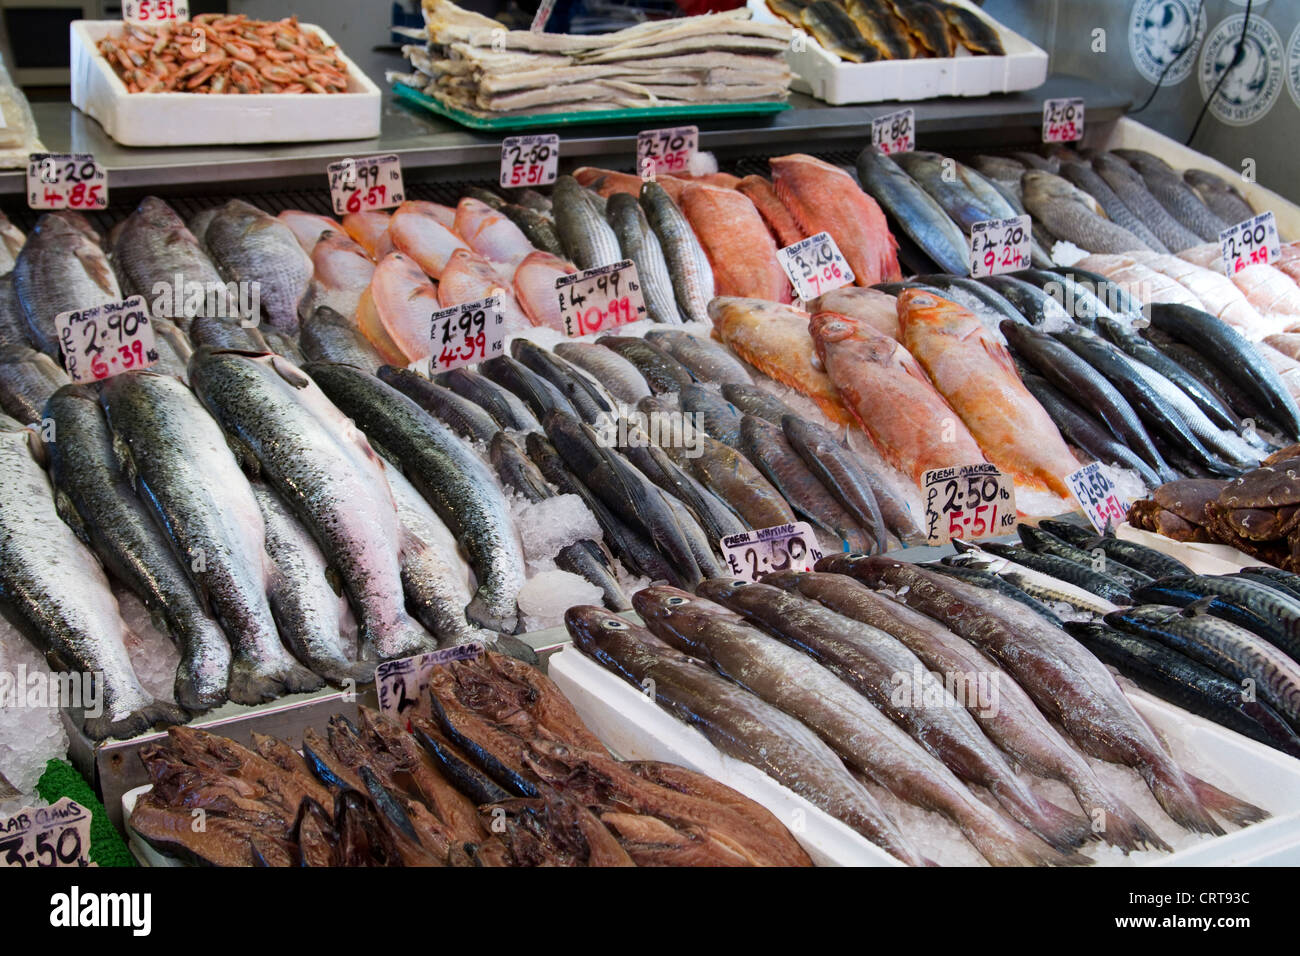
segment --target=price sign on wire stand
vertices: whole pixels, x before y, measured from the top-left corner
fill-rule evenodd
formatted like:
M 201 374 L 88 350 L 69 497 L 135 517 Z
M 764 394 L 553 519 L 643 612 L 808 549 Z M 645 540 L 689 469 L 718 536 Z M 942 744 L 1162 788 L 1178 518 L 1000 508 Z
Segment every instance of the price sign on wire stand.
M 407 714 L 413 712 L 428 716 L 427 691 L 434 668 L 456 661 L 474 659 L 483 654 L 483 645 L 470 642 L 407 658 L 383 662 L 376 667 L 375 685 L 379 708 L 382 713 L 403 720 Z
M 947 544 L 953 539 L 971 540 L 1007 534 L 1014 530 L 1017 522 L 1014 482 L 989 462 L 962 466 L 928 470 L 923 474 L 922 491 L 925 508 L 925 529 L 929 544 Z
M 1083 97 L 1049 99 L 1044 101 L 1042 131 L 1043 143 L 1073 142 L 1083 139 L 1085 104 Z
M 63 797 L 50 807 L 26 808 L 11 816 L 0 819 L 0 868 L 25 868 L 86 867 L 98 865 L 89 861 L 91 812 L 67 797 Z
M 1222 231 L 1219 237 L 1225 273 L 1230 276 L 1251 265 L 1266 264 L 1278 259 L 1281 254 L 1280 242 L 1273 211 L 1267 211 Z
M 643 131 L 637 134 L 637 170 L 652 172 L 656 175 L 685 173 L 689 168 L 690 161 L 698 149 L 699 134 L 697 126 L 685 126 L 675 128 Z
M 96 162 L 92 154 L 69 154 L 31 153 L 27 164 L 26 185 L 29 208 L 37 210 L 71 209 L 92 211 L 105 209 L 108 204 L 107 171 Z
M 733 575 L 753 583 L 765 574 L 781 571 L 808 571 L 823 555 L 814 530 L 808 522 L 796 522 L 724 537 L 720 541 L 725 562 Z
M 1005 219 L 980 221 L 972 224 L 970 239 L 970 267 L 972 277 L 996 275 L 1028 268 L 1031 263 L 1031 247 L 1032 237 L 1030 216 L 1024 215 Z
M 124 20 L 142 24 L 149 24 L 173 21 L 189 21 L 189 12 L 187 0 L 122 0 L 122 14 Z
M 805 301 L 815 299 L 835 289 L 855 282 L 855 277 L 835 242 L 828 232 L 821 232 L 777 251 L 777 257 L 793 286 L 797 297 Z
M 1113 482 L 1102 470 L 1100 463 L 1094 462 L 1065 477 L 1067 484 L 1078 501 L 1092 526 L 1100 533 L 1112 530 L 1124 522 L 1130 505 L 1118 492 Z
M 499 184 L 503 188 L 517 188 L 531 186 L 548 185 L 554 183 L 558 174 L 559 144 L 560 140 L 558 134 L 533 134 L 522 136 L 508 137 L 502 141 Z
M 913 108 L 906 108 L 875 119 L 872 124 L 872 143 L 882 153 L 889 155 L 913 151 L 915 147 L 915 114 Z
M 555 0 L 541 0 L 530 26 L 530 31 L 536 33 L 544 32 L 546 24 L 549 20 L 554 8 Z
M 603 331 L 644 318 L 646 309 L 635 264 L 628 258 L 620 262 L 556 278 L 556 288 L 566 336 L 577 337 Z
M 449 369 L 477 363 L 503 354 L 503 344 L 505 336 L 504 319 L 501 309 L 502 300 L 498 294 L 478 301 L 455 306 L 435 312 L 432 317 L 432 336 L 433 352 L 430 358 L 430 377 Z
M 137 295 L 123 301 L 58 314 L 54 320 L 66 371 L 73 382 L 81 383 L 97 381 L 128 371 L 147 368 L 158 361 L 154 331 L 143 298 Z
M 357 159 L 347 159 L 332 163 L 327 168 L 332 205 L 336 215 L 396 207 L 405 201 L 403 180 L 400 159 L 395 154 Z

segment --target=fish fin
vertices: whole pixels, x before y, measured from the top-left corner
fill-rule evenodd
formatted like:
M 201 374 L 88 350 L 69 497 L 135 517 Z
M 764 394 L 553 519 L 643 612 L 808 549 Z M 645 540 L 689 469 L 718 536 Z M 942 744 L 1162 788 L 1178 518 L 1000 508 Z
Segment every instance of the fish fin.
M 1216 598 L 1212 595 L 1208 595 L 1200 598 L 1181 608 L 1174 614 L 1170 615 L 1170 619 L 1177 617 L 1192 618 L 1209 614 L 1212 606 Z
M 272 353 L 270 357 L 270 365 L 282 379 L 295 388 L 302 389 L 311 384 L 311 379 L 294 364 L 278 354 Z
M 1262 821 L 1272 816 L 1269 812 L 1246 801 L 1239 799 L 1207 782 L 1190 774 L 1184 774 L 1186 781 L 1203 805 L 1234 824 L 1241 826 Z
M 185 724 L 189 718 L 178 705 L 155 700 L 121 718 L 112 718 L 106 713 L 98 717 L 85 717 L 83 729 L 87 736 L 94 740 L 101 740 L 109 738 L 127 739 L 138 735 L 156 726 Z
M 324 572 L 326 579 L 334 593 L 340 597 L 343 595 L 344 583 L 341 575 L 336 568 L 331 565 L 327 565 Z
M 1196 779 L 1179 771 L 1166 756 L 1164 760 L 1144 762 L 1139 769 L 1160 806 L 1179 826 L 1191 831 L 1220 836 L 1226 833 L 1209 813 L 1191 782 Z M 1236 803 L 1240 802 L 1223 793 L 1223 797 Z M 1240 803 L 1243 809 L 1251 805 Z
M 1106 789 L 1099 781 L 1094 778 L 1081 781 L 1069 781 L 1082 808 L 1097 825 L 1094 830 L 1102 840 L 1121 849 L 1126 855 L 1130 852 L 1151 849 L 1172 852 L 1172 848 L 1140 817 L 1125 803 Z
M 1019 381 L 1019 375 L 1009 350 L 1005 344 L 998 342 L 987 335 L 982 335 L 981 339 L 984 349 L 991 359 L 997 364 L 1015 381 Z
M 251 481 L 261 480 L 261 466 L 260 461 L 249 445 L 228 431 L 224 432 L 227 446 L 235 458 L 241 469 Z
M 59 516 L 64 522 L 87 547 L 91 547 L 90 537 L 83 520 L 70 498 L 61 490 L 56 490 L 55 499 L 56 510 Z
M 118 466 L 121 472 L 128 482 L 132 489 L 138 493 L 138 475 L 128 443 L 116 432 L 112 432 L 112 450 Z

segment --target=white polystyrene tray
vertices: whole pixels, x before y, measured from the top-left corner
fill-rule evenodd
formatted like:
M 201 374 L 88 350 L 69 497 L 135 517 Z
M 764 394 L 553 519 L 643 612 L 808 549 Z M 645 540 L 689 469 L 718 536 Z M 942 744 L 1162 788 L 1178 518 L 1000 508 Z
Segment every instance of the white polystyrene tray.
M 879 61 L 871 63 L 849 63 L 823 49 L 812 35 L 795 28 L 804 40 L 786 51 L 786 60 L 795 74 L 792 87 L 832 104 L 867 103 L 895 100 L 917 100 L 948 96 L 977 96 L 1037 88 L 1047 79 L 1048 55 L 1041 48 L 997 22 L 965 0 L 953 0 L 991 25 L 997 32 L 1006 52 L 1005 56 L 975 56 L 961 49 L 955 57 Z M 756 21 L 788 23 L 769 11 L 764 0 L 747 0 Z
M 1180 542 L 1146 530 L 1136 528 L 1126 522 L 1116 530 L 1117 537 L 1154 549 L 1182 561 L 1196 574 L 1232 574 L 1246 567 L 1268 565 L 1261 559 L 1253 557 L 1227 545 L 1213 543 L 1191 542 Z
M 629 684 L 571 647 L 550 657 L 548 672 L 591 729 L 626 760 L 651 759 L 677 763 L 720 780 L 767 808 L 789 827 L 797 809 L 802 810 L 803 831 L 793 833 L 818 865 L 902 865 L 842 823 L 830 817 L 752 766 L 721 754 L 699 731 L 668 714 Z M 1138 710 L 1177 750 L 1184 747 L 1197 756 L 1197 775 L 1272 812 L 1270 819 L 1170 854 L 1143 854 L 1145 865 L 1300 865 L 1300 762 L 1218 725 L 1195 716 L 1137 690 L 1129 694 Z
M 372 138 L 380 133 L 381 91 L 341 50 L 335 49 L 348 70 L 348 92 L 336 94 L 249 94 L 131 93 L 97 49 L 98 40 L 123 30 L 123 20 L 111 21 L 73 21 L 70 28 L 71 103 L 98 121 L 116 142 L 130 146 L 182 146 L 314 141 Z M 314 25 L 300 24 L 331 44 L 330 36 Z

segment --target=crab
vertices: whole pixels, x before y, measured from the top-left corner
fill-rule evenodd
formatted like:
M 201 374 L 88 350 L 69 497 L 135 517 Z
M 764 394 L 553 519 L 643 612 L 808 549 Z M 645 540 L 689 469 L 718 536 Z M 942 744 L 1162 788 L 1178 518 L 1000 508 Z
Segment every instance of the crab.
M 1261 509 L 1300 505 L 1300 457 L 1292 457 L 1248 472 L 1228 482 L 1219 498 L 1220 503 L 1230 509 Z

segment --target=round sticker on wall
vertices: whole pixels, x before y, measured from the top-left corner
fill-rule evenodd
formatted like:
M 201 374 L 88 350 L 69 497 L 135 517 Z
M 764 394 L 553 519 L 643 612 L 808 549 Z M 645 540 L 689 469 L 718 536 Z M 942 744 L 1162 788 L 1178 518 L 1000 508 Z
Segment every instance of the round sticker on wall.
M 1300 23 L 1291 36 L 1287 46 L 1286 76 L 1289 93 L 1296 105 L 1300 108 Z
M 1202 97 L 1207 99 L 1225 70 L 1232 69 L 1210 106 L 1210 111 L 1226 125 L 1241 126 L 1252 124 L 1269 111 L 1279 95 L 1284 82 L 1283 46 L 1279 33 L 1266 21 L 1257 17 L 1251 17 L 1239 54 L 1237 48 L 1245 19 L 1244 14 L 1226 18 L 1211 31 L 1203 44 L 1198 70 L 1198 77 Z
M 1164 73 L 1163 85 L 1172 86 L 1181 82 L 1191 74 L 1196 62 L 1195 48 L 1204 38 L 1207 22 L 1203 5 L 1194 0 L 1137 0 L 1133 7 L 1129 25 L 1129 46 L 1132 59 L 1139 72 L 1151 83 L 1159 82 Z

